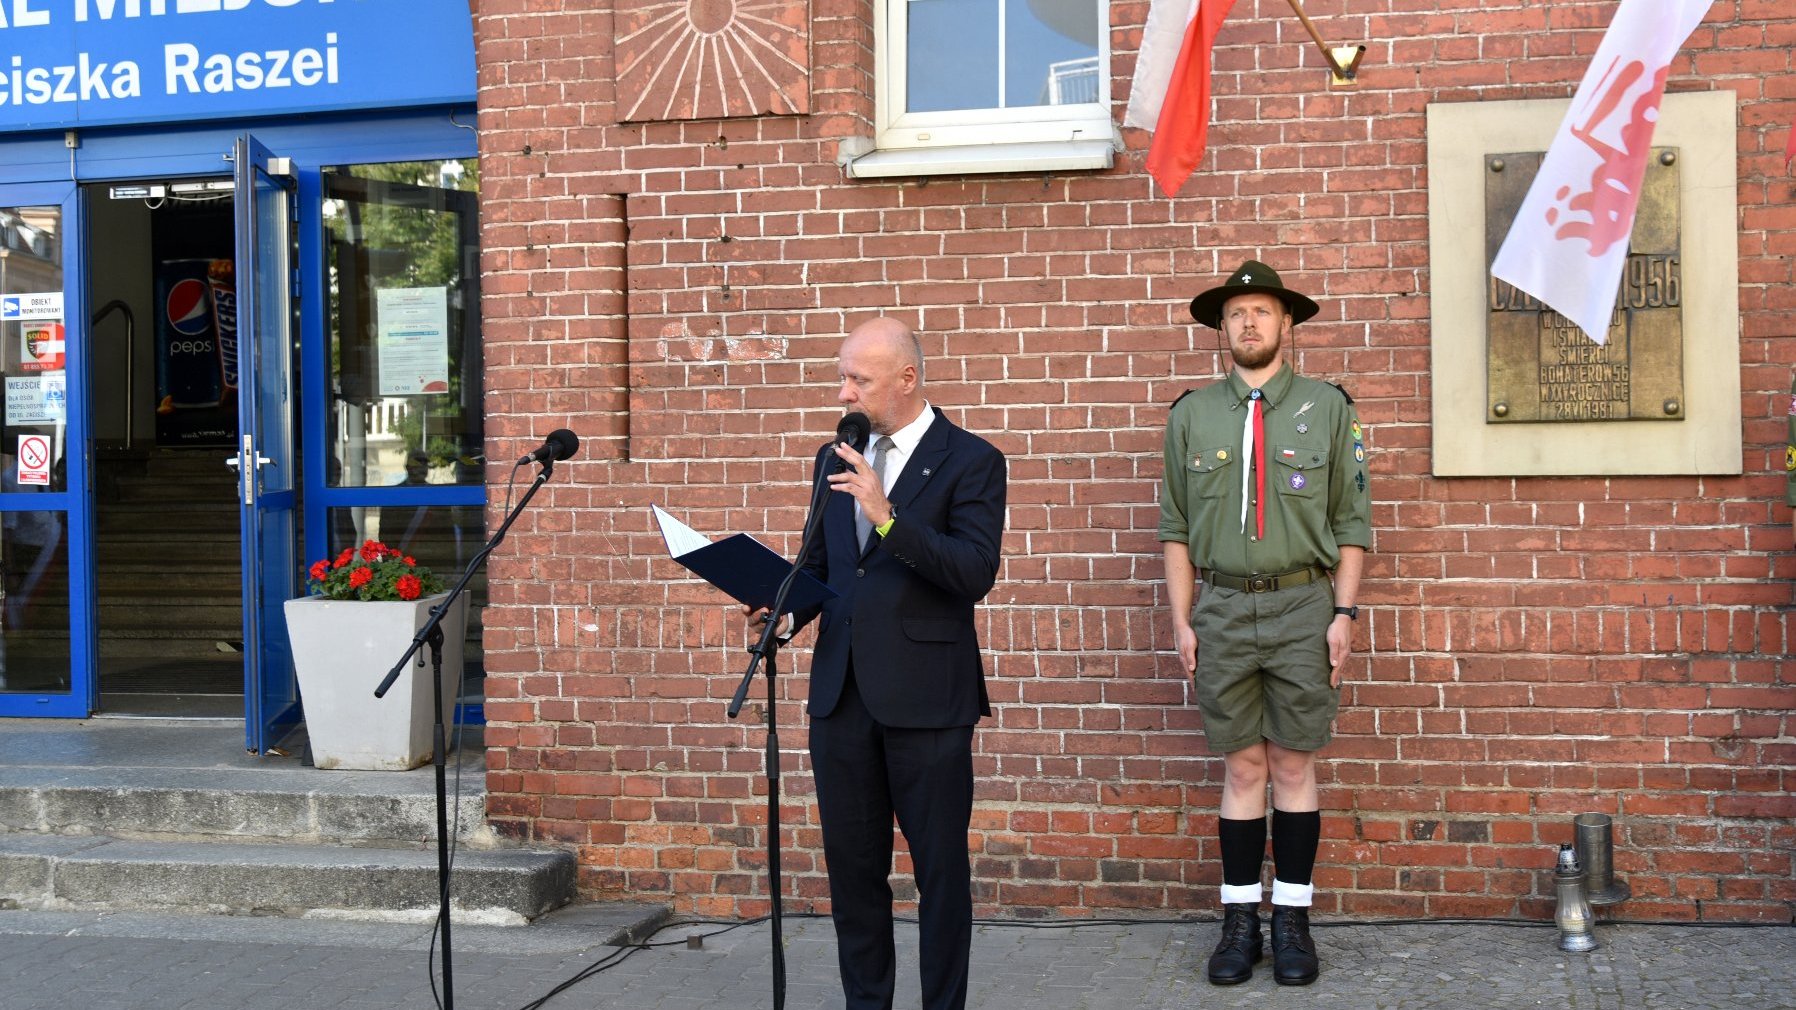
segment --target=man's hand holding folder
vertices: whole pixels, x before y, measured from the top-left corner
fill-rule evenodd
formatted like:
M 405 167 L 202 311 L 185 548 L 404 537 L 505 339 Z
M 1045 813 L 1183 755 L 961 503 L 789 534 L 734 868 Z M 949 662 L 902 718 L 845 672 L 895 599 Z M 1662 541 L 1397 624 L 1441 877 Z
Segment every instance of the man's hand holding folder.
M 715 542 L 678 520 L 657 505 L 652 507 L 672 559 L 741 603 L 751 618 L 770 607 L 781 583 L 792 570 L 793 564 L 747 534 L 737 534 Z M 786 600 L 783 615 L 788 617 L 792 611 L 818 605 L 836 595 L 834 591 L 807 573 L 801 571 Z

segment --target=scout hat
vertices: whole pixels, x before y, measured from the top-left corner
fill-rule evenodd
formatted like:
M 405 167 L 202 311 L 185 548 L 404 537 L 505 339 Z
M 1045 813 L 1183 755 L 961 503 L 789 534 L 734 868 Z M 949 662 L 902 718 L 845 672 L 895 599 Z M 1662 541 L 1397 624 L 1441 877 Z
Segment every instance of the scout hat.
M 1305 322 L 1319 311 L 1318 304 L 1301 294 L 1283 287 L 1278 274 L 1270 267 L 1257 261 L 1249 260 L 1236 270 L 1223 284 L 1200 293 L 1190 304 L 1191 315 L 1197 322 L 1221 330 L 1221 311 L 1227 300 L 1239 295 L 1253 293 L 1265 293 L 1279 298 L 1292 316 L 1293 324 Z

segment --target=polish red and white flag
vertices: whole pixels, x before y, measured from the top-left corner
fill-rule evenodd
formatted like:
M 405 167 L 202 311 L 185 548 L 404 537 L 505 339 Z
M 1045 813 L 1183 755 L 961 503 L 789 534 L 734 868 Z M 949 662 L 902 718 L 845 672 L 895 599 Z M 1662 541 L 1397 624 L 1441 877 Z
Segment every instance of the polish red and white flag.
M 1146 167 L 1166 195 L 1174 197 L 1202 160 L 1209 122 L 1211 97 L 1211 55 L 1218 31 L 1236 0 L 1151 0 L 1124 121 L 1127 126 L 1154 130 Z
M 1606 341 L 1625 263 L 1641 187 L 1671 61 L 1716 0 L 1622 0 L 1493 263 L 1491 274 L 1556 309 L 1600 345 Z

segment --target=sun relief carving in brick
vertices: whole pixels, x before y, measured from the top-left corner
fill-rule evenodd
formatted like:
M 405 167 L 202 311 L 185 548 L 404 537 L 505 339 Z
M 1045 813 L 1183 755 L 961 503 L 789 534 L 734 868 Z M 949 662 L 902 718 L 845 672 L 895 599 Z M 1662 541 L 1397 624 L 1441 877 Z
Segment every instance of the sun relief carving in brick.
M 777 0 L 659 0 L 621 6 L 616 17 L 619 110 L 622 121 L 685 120 L 809 112 L 809 71 L 808 4 Z

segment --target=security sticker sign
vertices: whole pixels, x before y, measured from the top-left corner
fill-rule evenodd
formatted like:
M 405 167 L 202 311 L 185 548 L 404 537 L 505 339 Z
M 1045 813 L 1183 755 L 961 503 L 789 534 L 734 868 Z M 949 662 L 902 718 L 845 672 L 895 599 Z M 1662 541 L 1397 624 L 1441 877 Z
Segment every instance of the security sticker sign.
M 26 293 L 0 295 L 0 321 L 25 320 L 60 320 L 64 317 L 63 306 L 63 292 Z
M 20 324 L 23 343 L 20 370 L 26 372 L 62 371 L 65 367 L 65 332 L 63 324 L 58 321 L 33 321 Z
M 17 463 L 17 477 L 19 485 L 36 485 L 49 486 L 50 442 L 46 435 L 21 435 L 18 442 Z

